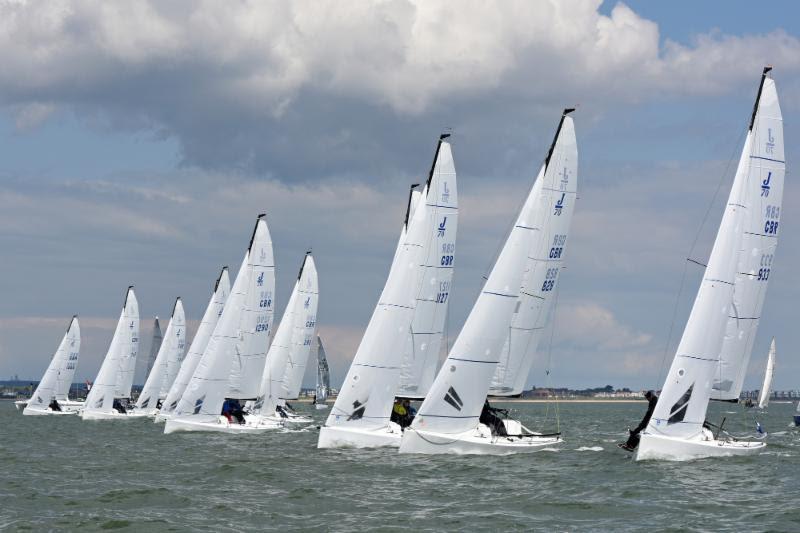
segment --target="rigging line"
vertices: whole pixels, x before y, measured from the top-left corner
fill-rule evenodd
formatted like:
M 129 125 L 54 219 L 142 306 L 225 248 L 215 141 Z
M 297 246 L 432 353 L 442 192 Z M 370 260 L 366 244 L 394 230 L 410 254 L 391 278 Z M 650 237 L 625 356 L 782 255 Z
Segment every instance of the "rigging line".
M 725 169 L 721 176 L 713 196 L 707 207 L 700 226 L 696 233 L 689 252 L 686 256 L 688 258 L 692 257 L 701 234 L 716 200 L 730 170 L 731 164 L 736 154 L 737 150 L 742 143 L 742 140 L 749 128 L 745 128 L 740 133 L 737 140 L 734 144 L 734 148 L 730 156 Z M 676 296 L 670 324 L 658 375 L 657 377 L 656 388 L 664 382 L 664 368 L 667 356 L 669 352 L 680 302 L 680 298 L 685 285 L 689 261 L 685 261 L 678 292 Z

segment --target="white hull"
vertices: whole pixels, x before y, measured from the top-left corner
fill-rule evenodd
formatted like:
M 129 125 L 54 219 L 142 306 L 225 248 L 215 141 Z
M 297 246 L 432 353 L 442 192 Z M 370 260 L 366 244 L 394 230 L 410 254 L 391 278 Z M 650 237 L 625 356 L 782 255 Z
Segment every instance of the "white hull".
M 74 415 L 78 414 L 78 410 L 70 410 L 54 411 L 48 408 L 44 409 L 35 409 L 26 407 L 23 411 L 22 415 L 29 416 L 58 415 Z
M 281 419 L 288 423 L 301 424 L 310 424 L 314 422 L 312 418 L 305 416 L 294 414 L 287 413 L 287 418 Z M 281 417 L 277 412 L 275 417 Z
M 28 400 L 18 400 L 14 402 L 16 409 L 19 410 L 23 409 L 27 406 Z
M 718 457 L 748 455 L 758 454 L 766 448 L 766 443 L 759 441 L 739 441 L 717 440 L 710 431 L 704 429 L 702 434 L 692 439 L 682 439 L 646 433 L 642 434 L 636 455 L 636 460 L 663 460 L 682 461 L 710 457 Z
M 138 418 L 143 418 L 148 415 L 141 413 L 120 413 L 114 410 L 109 412 L 103 411 L 92 411 L 82 410 L 80 414 L 83 420 L 122 420 Z
M 84 402 L 76 400 L 66 400 L 64 401 L 59 401 L 62 411 L 77 412 L 84 407 Z M 17 410 L 24 410 L 30 400 L 19 400 L 14 402 L 15 406 Z
M 509 437 L 493 436 L 489 428 L 480 423 L 476 428 L 460 434 L 447 434 L 416 429 L 407 428 L 403 436 L 400 447 L 400 453 L 441 454 L 454 454 L 505 455 L 536 452 L 563 442 L 560 436 L 539 436 Z
M 141 410 L 135 409 L 128 413 L 129 415 L 141 417 L 147 417 L 154 418 L 158 415 L 159 411 L 158 409 L 145 409 Z
M 333 448 L 356 448 L 399 447 L 402 434 L 400 426 L 392 422 L 388 427 L 375 430 L 371 430 L 354 428 L 332 427 L 323 426 L 320 431 L 318 446 L 319 449 Z
M 165 422 L 173 417 L 172 416 L 171 414 L 164 414 L 159 412 L 155 417 L 154 420 L 155 423 L 160 423 Z
M 329 408 L 330 407 L 326 404 L 315 404 L 315 408 L 318 410 L 324 410 Z
M 225 417 L 221 416 L 215 421 L 198 421 L 185 418 L 175 417 L 167 419 L 165 426 L 164 433 L 168 434 L 176 432 L 209 432 L 239 434 L 256 433 L 261 433 L 275 428 L 274 426 L 261 423 L 246 424 L 230 423 Z

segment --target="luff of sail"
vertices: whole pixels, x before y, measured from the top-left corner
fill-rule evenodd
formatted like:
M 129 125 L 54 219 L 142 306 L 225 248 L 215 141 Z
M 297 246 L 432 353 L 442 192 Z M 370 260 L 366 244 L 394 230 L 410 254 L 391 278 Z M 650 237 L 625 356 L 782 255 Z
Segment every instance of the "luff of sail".
M 177 375 L 170 389 L 162 406 L 161 413 L 168 414 L 174 411 L 190 380 L 204 352 L 218 321 L 230 291 L 230 283 L 227 266 L 222 269 L 216 282 L 209 302 L 187 353 L 181 365 Z
M 682 439 L 688 439 L 701 434 L 712 390 L 712 383 L 719 383 L 725 365 L 720 365 L 722 349 L 730 316 L 736 314 L 734 289 L 738 276 L 743 237 L 749 218 L 747 198 L 755 184 L 749 178 L 752 155 L 761 149 L 753 144 L 757 141 L 752 129 L 748 133 L 725 210 L 704 275 L 676 353 L 646 433 Z M 758 120 L 760 100 L 765 97 L 766 77 L 763 76 L 755 111 L 754 125 Z M 761 212 L 766 222 L 770 222 L 769 213 Z M 731 375 L 738 374 L 739 369 L 730 368 Z
M 769 403 L 770 395 L 774 374 L 776 350 L 774 337 L 771 341 L 765 373 L 763 384 L 759 396 L 758 404 L 759 408 L 766 408 Z
M 403 349 L 410 328 L 416 302 L 420 256 L 425 227 L 426 205 L 420 201 L 408 223 L 404 241 L 396 253 L 385 285 L 335 403 L 325 423 L 326 427 L 339 426 L 371 430 L 377 430 L 388 426 L 393 401 L 397 388 Z
M 35 411 L 45 411 L 52 400 L 61 401 L 68 400 L 67 395 L 72 378 L 67 376 L 73 376 L 80 348 L 80 330 L 77 316 L 73 316 L 72 320 L 41 380 L 24 409 L 23 414 Z
M 164 335 L 164 339 L 160 347 L 154 363 L 136 403 L 136 408 L 153 410 L 157 408 L 159 400 L 164 400 L 174 377 L 174 373 L 170 377 L 170 366 L 177 367 L 178 360 L 182 357 L 185 347 L 185 315 L 182 300 L 178 297 L 175 302 L 172 314 Z
M 517 307 L 493 377 L 489 394 L 499 396 L 515 396 L 522 393 L 548 320 L 553 310 L 557 284 L 565 257 L 569 231 L 577 197 L 578 165 L 577 143 L 572 121 L 562 121 L 558 127 L 546 160 L 541 169 L 534 185 L 535 205 L 539 206 L 532 218 L 531 249 L 528 255 Z
M 422 243 L 420 271 L 414 316 L 407 340 L 401 369 L 397 396 L 424 399 L 435 377 L 444 330 L 452 285 L 458 218 L 458 204 L 456 172 L 450 144 L 444 140 L 450 135 L 441 135 L 425 188 L 425 196 L 419 200 L 425 202 L 427 212 L 425 237 Z M 412 195 L 411 211 L 417 208 Z
M 138 303 L 132 286 L 127 289 L 124 305 L 108 350 L 97 376 L 87 396 L 85 403 L 84 413 L 93 411 L 109 413 L 113 411 L 113 402 L 115 398 L 127 398 L 130 394 L 129 388 L 123 397 L 120 393 L 119 380 L 122 375 L 120 368 L 124 363 L 132 358 L 138 347 L 139 319 Z
M 741 175 L 737 173 L 737 179 L 744 180 L 744 193 L 740 199 L 744 220 L 738 257 L 733 301 L 720 354 L 719 370 L 714 377 L 712 399 L 735 400 L 739 398 L 756 336 L 777 246 L 779 222 L 781 213 L 785 171 L 782 117 L 774 80 L 767 77 L 765 72 L 754 109 L 748 134 L 750 143 Z

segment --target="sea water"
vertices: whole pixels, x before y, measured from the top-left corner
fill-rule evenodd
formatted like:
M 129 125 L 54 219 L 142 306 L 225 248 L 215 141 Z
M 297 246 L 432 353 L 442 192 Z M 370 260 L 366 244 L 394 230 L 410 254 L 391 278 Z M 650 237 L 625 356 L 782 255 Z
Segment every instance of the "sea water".
M 553 430 L 558 422 L 566 440 L 553 450 L 504 457 L 400 455 L 393 450 L 316 450 L 318 427 L 328 413 L 300 403 L 296 409 L 315 418 L 317 425 L 257 435 L 163 434 L 163 426 L 148 419 L 85 422 L 76 417 L 25 417 L 9 402 L 0 402 L 0 529 L 6 530 L 249 531 L 272 530 L 370 531 L 517 530 L 601 531 L 640 530 L 739 531 L 744 530 L 799 531 L 800 525 L 800 430 L 791 426 L 794 405 L 773 403 L 765 414 L 729 404 L 713 404 L 709 418 L 745 435 L 755 435 L 755 419 L 769 432 L 767 451 L 759 456 L 674 462 L 636 462 L 615 444 L 627 438 L 626 427 L 635 426 L 647 406 L 643 403 L 560 403 L 556 420 L 553 405 L 516 403 L 504 405 L 531 427 Z

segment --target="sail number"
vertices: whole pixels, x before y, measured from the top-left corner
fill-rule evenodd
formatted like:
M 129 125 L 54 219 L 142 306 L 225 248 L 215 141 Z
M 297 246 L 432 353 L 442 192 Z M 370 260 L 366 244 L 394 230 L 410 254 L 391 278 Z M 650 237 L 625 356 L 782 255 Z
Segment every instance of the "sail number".
M 259 301 L 259 308 L 270 308 L 272 304 L 272 291 L 261 291 L 261 295 Z
M 442 253 L 440 264 L 442 266 L 449 266 L 453 264 L 454 256 L 454 250 L 455 246 L 454 243 L 443 243 L 441 246 L 441 255 Z
M 255 329 L 256 333 L 264 331 L 268 331 L 269 327 L 267 316 L 263 315 L 257 317 L 256 321 L 257 321 Z
M 315 327 L 316 323 L 316 316 L 314 315 L 308 315 L 307 318 L 305 325 L 306 328 L 311 328 Z
M 762 254 L 760 262 L 760 268 L 757 275 L 757 281 L 768 281 L 771 270 L 771 266 L 774 256 L 773 254 Z
M 768 205 L 766 208 L 766 219 L 764 230 L 765 234 L 777 234 L 779 223 L 778 219 L 780 215 L 780 206 L 776 206 Z
M 548 292 L 553 290 L 559 270 L 559 268 L 549 268 L 546 272 L 545 279 L 542 286 L 541 291 L 544 292 Z
M 554 236 L 552 246 L 549 253 L 549 259 L 560 259 L 562 255 L 564 246 L 566 242 L 567 234 L 558 234 Z

